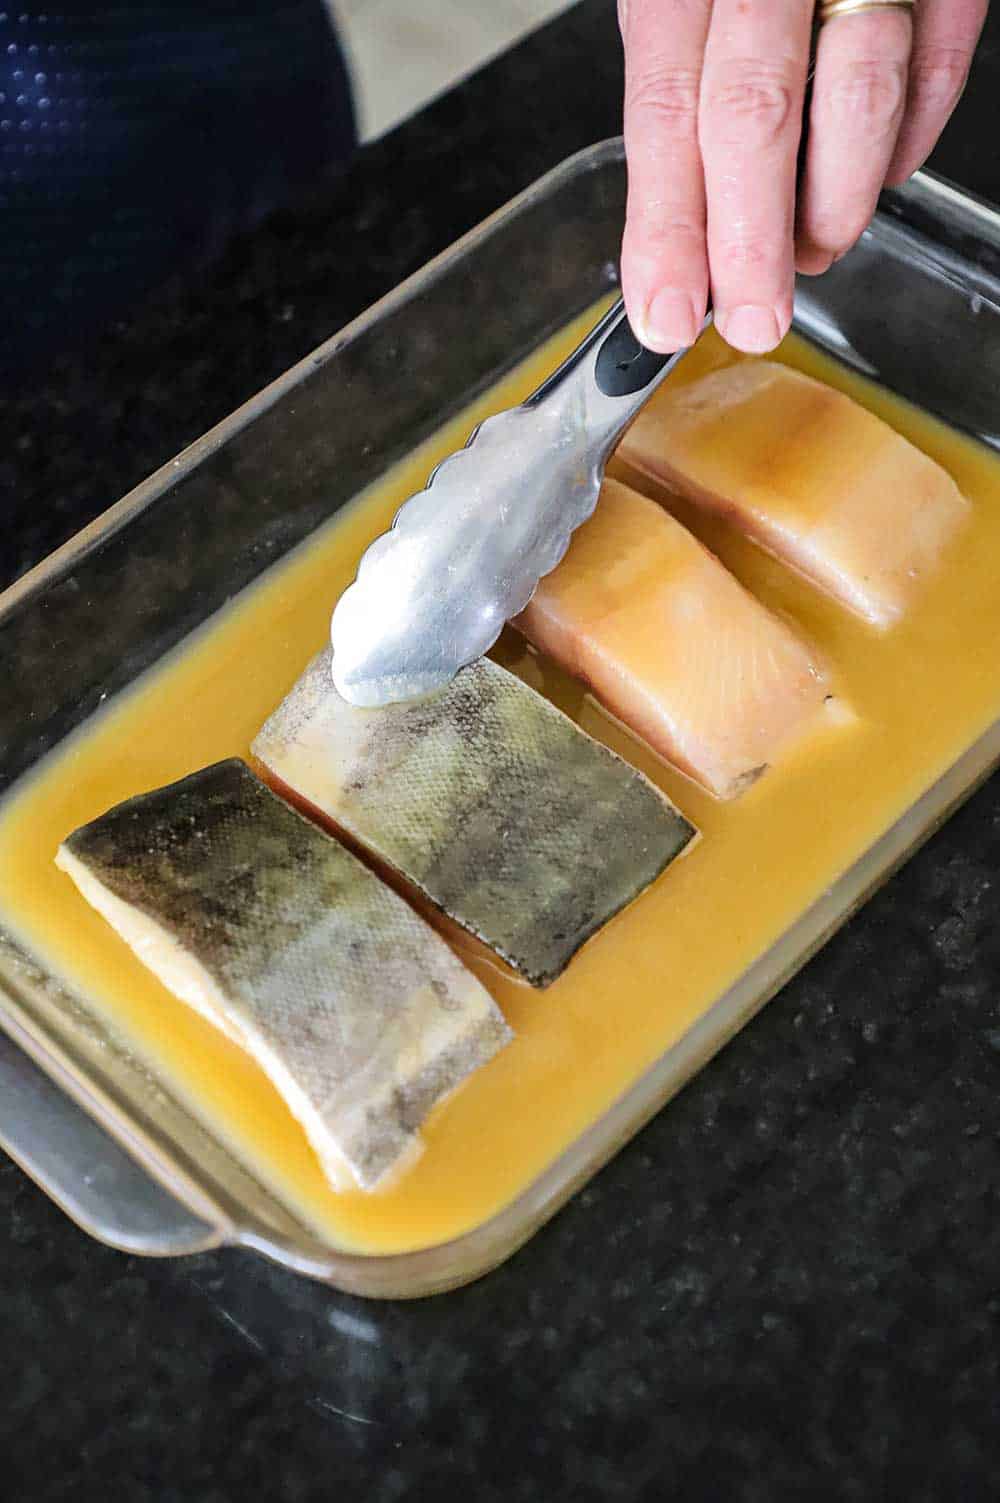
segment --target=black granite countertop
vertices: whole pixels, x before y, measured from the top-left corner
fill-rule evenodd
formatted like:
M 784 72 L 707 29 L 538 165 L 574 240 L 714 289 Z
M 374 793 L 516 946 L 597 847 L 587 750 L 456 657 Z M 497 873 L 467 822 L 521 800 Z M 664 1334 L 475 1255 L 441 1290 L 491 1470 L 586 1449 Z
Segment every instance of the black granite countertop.
M 509 1264 L 471 1289 L 417 1304 L 366 1304 L 302 1282 L 242 1253 L 148 1263 L 100 1248 L 75 1229 L 7 1160 L 0 1160 L 0 1469 L 6 1496 L 40 1503 L 100 1490 L 134 1502 L 220 1503 L 230 1499 L 444 1499 L 461 1486 L 476 1503 L 554 1500 L 994 1499 L 1000 1495 L 1000 929 L 995 921 L 1000 865 L 1000 782 L 995 778 L 634 1143 Z M 4 412 L 0 483 L 12 482 L 0 568 L 9 579 L 543 170 L 618 127 L 621 70 L 611 3 L 588 0 L 361 155 L 341 186 L 264 226 L 194 290 L 176 288 Z M 991 24 L 969 92 L 932 165 L 984 196 L 1000 199 L 996 130 L 1000 25 Z

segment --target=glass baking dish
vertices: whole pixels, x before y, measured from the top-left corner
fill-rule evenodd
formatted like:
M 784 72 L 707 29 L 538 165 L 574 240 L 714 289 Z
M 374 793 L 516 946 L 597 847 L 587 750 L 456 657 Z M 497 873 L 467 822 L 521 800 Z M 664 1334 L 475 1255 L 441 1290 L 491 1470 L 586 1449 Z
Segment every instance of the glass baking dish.
M 0 648 L 7 678 L 0 710 L 0 797 L 71 733 L 474 398 L 613 287 L 626 190 L 622 143 L 610 140 L 567 161 L 405 283 L 140 486 L 0 597 Z M 664 1104 L 984 778 L 1000 759 L 1000 728 L 997 723 L 717 1001 L 695 1026 L 503 1211 L 465 1236 L 421 1251 L 380 1257 L 345 1253 L 322 1243 L 217 1140 L 88 1007 L 0 928 L 0 1082 L 0 1143 L 88 1232 L 114 1245 L 154 1255 L 175 1255 L 225 1243 L 245 1245 L 350 1292 L 387 1298 L 425 1294 L 466 1283 L 507 1257 Z M 1000 215 L 924 173 L 887 197 L 859 246 L 820 280 L 801 283 L 796 295 L 795 328 L 829 353 L 985 443 L 1000 448 Z

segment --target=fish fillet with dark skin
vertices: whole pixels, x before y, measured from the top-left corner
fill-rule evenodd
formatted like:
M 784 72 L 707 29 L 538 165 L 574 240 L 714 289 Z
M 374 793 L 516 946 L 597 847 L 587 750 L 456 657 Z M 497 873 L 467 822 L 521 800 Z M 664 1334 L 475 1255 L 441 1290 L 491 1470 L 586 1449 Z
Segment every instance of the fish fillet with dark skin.
M 543 986 L 556 979 L 583 943 L 660 875 L 691 839 L 694 829 L 653 784 L 513 675 L 486 658 L 463 670 L 446 690 L 425 700 L 368 710 L 354 708 L 338 695 L 331 677 L 331 652 L 319 655 L 261 730 L 251 752 L 269 776 L 404 877 L 436 907 L 485 944 L 533 985 Z
M 334 1187 L 372 1189 L 409 1164 L 420 1148 L 419 1127 L 433 1106 L 500 1050 L 513 1036 L 486 990 L 424 921 L 338 842 L 289 807 L 236 759 L 221 762 L 168 787 L 129 800 L 73 833 L 58 850 L 57 863 L 166 987 L 241 1045 L 263 1068 L 301 1121 Z

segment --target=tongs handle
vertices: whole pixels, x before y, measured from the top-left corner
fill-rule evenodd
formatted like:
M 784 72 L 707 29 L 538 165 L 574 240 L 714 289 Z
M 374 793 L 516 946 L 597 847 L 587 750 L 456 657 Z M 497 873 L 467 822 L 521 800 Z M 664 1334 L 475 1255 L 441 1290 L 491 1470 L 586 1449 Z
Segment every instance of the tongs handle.
M 562 397 L 582 383 L 608 401 L 608 405 L 588 403 L 594 422 L 593 437 L 606 455 L 660 382 L 667 376 L 682 352 L 658 353 L 643 346 L 633 331 L 626 312 L 623 299 L 619 298 L 581 343 L 554 373 L 527 399 L 525 406 L 533 406 Z M 710 312 L 702 328 L 711 322 Z

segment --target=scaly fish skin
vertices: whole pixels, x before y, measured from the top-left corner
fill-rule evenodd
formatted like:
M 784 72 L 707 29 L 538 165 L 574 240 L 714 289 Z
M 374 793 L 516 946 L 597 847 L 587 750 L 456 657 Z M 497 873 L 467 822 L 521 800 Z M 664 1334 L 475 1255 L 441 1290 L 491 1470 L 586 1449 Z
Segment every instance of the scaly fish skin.
M 433 1105 L 504 1046 L 513 1035 L 486 991 L 430 927 L 340 844 L 281 801 L 237 759 L 216 764 L 175 784 L 125 802 L 68 837 L 57 861 L 165 983 L 253 1054 L 300 1117 L 334 1185 L 374 1188 L 418 1151 L 418 1129 Z
M 338 695 L 331 677 L 331 652 L 319 655 L 256 737 L 251 753 L 271 775 L 406 878 L 439 908 L 537 987 L 555 980 L 584 941 L 648 886 L 685 847 L 694 833 L 690 824 L 646 778 L 586 734 L 527 685 L 486 658 L 464 670 L 444 692 L 425 700 L 373 710 L 355 709 Z

